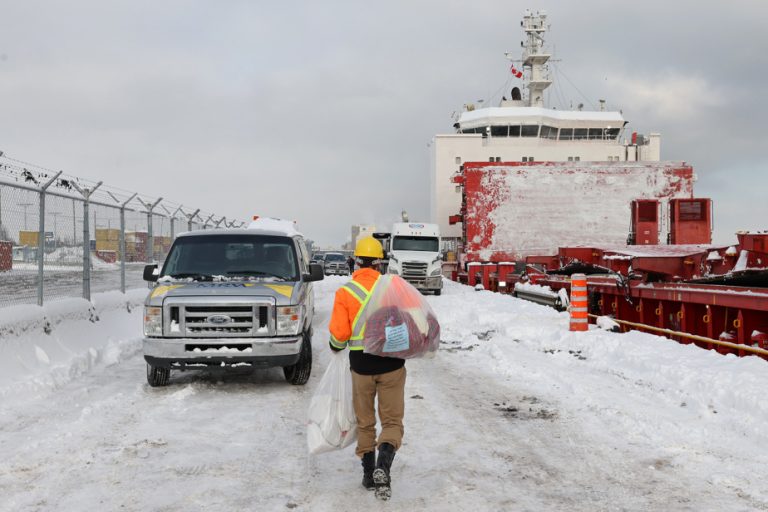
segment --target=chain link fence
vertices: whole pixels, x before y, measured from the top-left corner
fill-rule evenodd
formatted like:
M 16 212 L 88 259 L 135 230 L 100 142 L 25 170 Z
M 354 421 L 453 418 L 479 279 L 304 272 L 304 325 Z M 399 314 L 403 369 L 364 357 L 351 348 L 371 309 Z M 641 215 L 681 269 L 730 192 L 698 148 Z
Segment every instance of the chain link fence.
M 0 151 L 0 308 L 16 304 L 42 304 L 50 300 L 71 297 L 82 297 L 90 300 L 91 293 L 127 289 L 145 286 L 142 276 L 146 263 L 163 262 L 176 235 L 185 231 L 223 227 L 240 227 L 245 224 L 164 200 L 121 190 L 40 167 L 5 156 Z

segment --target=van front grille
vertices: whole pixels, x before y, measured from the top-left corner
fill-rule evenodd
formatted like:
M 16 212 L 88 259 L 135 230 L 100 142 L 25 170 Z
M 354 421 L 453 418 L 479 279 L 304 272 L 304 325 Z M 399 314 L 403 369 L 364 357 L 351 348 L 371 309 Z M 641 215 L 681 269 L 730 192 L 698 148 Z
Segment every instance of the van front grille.
M 253 337 L 268 336 L 273 334 L 272 320 L 273 314 L 273 304 L 261 303 L 250 304 L 236 303 L 185 303 L 180 300 L 166 304 L 167 312 L 165 330 L 166 336 L 177 337 L 204 338 Z

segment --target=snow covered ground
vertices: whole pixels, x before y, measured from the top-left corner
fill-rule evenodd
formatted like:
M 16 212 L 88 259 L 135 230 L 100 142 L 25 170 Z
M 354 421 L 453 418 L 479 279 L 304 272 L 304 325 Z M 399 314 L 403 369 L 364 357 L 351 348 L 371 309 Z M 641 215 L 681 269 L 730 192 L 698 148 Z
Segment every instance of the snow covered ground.
M 328 361 L 327 326 L 334 291 L 346 278 L 329 278 L 317 284 L 313 375 L 305 388 L 287 385 L 279 369 L 227 376 L 206 371 L 173 374 L 170 387 L 157 389 L 146 386 L 140 348 L 141 290 L 124 297 L 97 296 L 95 306 L 71 301 L 40 310 L 33 306 L 0 311 L 0 510 L 193 510 L 297 510 L 301 511 L 410 510 L 650 510 L 735 511 L 768 509 L 768 482 L 764 477 L 768 454 L 761 435 L 768 421 L 768 403 L 762 397 L 768 387 L 768 363 L 758 359 L 723 356 L 645 334 L 614 334 L 598 330 L 570 334 L 565 314 L 523 301 L 446 282 L 443 296 L 429 298 L 442 324 L 444 345 L 435 359 L 407 362 L 405 441 L 393 464 L 393 499 L 385 504 L 360 487 L 361 468 L 351 449 L 314 456 L 307 455 L 305 419 L 309 399 Z

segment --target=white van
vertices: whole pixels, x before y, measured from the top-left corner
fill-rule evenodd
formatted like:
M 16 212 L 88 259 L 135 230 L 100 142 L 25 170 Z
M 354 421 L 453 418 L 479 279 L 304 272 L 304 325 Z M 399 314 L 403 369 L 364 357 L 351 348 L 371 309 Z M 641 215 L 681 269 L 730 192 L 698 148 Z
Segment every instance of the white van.
M 389 257 L 388 273 L 400 275 L 414 286 L 422 291 L 431 291 L 440 296 L 442 288 L 442 261 L 440 249 L 440 239 L 439 228 L 437 224 L 412 223 L 396 223 L 392 227 Z

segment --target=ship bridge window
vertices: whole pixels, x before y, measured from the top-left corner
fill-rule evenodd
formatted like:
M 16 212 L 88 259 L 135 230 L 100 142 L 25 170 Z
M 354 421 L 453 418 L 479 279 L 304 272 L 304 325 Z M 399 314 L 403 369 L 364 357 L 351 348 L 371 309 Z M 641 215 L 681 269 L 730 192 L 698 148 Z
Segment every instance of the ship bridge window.
M 492 126 L 491 129 L 491 135 L 494 137 L 507 137 L 508 135 L 508 127 L 509 126 L 506 125 L 502 126 Z
M 605 133 L 606 139 L 613 140 L 617 139 L 619 135 L 620 129 L 618 128 L 606 128 Z
M 576 140 L 586 140 L 588 137 L 588 129 L 586 128 L 575 128 L 574 130 L 573 139 Z
M 604 137 L 604 129 L 600 128 L 589 128 L 588 131 L 588 139 L 591 140 L 602 140 Z
M 519 137 L 520 135 L 520 126 L 518 125 L 514 125 L 509 127 L 509 136 L 512 137 Z
M 523 125 L 521 128 L 521 137 L 538 137 L 539 129 L 539 125 Z
M 541 125 L 540 137 L 543 138 L 555 140 L 557 139 L 558 132 L 558 128 L 544 125 Z
M 572 140 L 573 138 L 573 128 L 561 128 L 559 134 L 559 140 Z
M 487 135 L 487 127 L 478 127 L 476 128 L 466 128 L 462 130 L 462 133 L 477 133 L 483 135 L 485 138 Z

